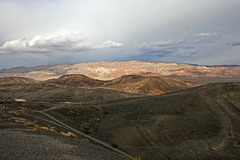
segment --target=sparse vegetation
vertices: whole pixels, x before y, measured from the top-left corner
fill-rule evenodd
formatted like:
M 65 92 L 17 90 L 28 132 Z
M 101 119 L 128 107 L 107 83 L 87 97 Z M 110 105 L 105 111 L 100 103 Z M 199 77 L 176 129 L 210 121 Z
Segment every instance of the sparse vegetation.
M 89 135 L 91 134 L 91 130 L 89 126 L 86 125 L 82 127 L 82 132 Z
M 118 145 L 115 143 L 111 143 L 111 146 L 115 148 L 118 148 Z
M 89 139 L 85 138 L 80 140 L 83 142 L 88 142 L 89 144 Z
M 7 113 L 14 115 L 21 115 L 17 112 L 15 111 L 10 111 Z
M 29 134 L 41 135 L 42 134 L 73 141 L 71 138 L 66 138 L 65 136 L 80 139 L 73 142 L 78 142 L 89 142 L 88 138 L 79 137 L 75 134 L 67 131 L 57 120 L 65 122 L 69 126 L 104 142 L 115 148 L 136 156 L 140 153 L 142 156 L 135 157 L 134 160 L 149 159 L 157 159 L 159 153 L 164 157 L 168 158 L 167 152 L 160 152 L 167 150 L 179 151 L 191 154 L 197 153 L 203 157 L 210 152 L 216 155 L 224 155 L 228 158 L 227 153 L 223 150 L 216 149 L 211 146 L 218 146 L 218 142 L 224 138 L 227 145 L 234 154 L 230 155 L 234 157 L 239 147 L 237 136 L 238 130 L 236 123 L 240 122 L 238 118 L 239 97 L 240 83 L 230 83 L 228 84 L 212 84 L 198 88 L 194 88 L 165 95 L 140 98 L 123 99 L 100 102 L 96 102 L 94 98 L 88 103 L 81 103 L 81 106 L 78 102 L 59 103 L 55 102 L 50 104 L 44 102 L 30 103 L 27 101 L 23 108 L 23 103 L 8 103 L 0 105 L 1 109 L 1 126 L 6 127 L 5 122 L 10 123 L 9 127 L 26 130 Z M 72 88 L 70 93 L 67 89 L 58 94 L 61 100 L 66 100 L 62 93 L 71 94 L 78 89 Z M 228 146 L 229 138 L 235 142 L 234 147 Z M 202 150 L 196 144 L 202 143 L 203 138 L 205 144 L 200 144 L 207 150 Z M 40 114 L 41 112 L 58 119 L 53 121 L 46 115 Z M 208 151 L 208 142 L 217 144 L 210 146 Z M 184 144 L 181 149 L 175 144 Z M 171 158 L 177 159 L 174 152 Z M 38 131 L 37 133 L 29 132 L 29 130 Z M 40 107 L 42 103 L 46 106 Z M 21 85 L 18 90 L 22 90 Z M 69 103 L 71 103 L 72 107 L 69 107 Z M 189 143 L 188 139 L 191 139 L 191 143 Z M 33 112 L 29 113 L 30 108 Z M 74 131 L 69 128 L 70 131 Z M 230 104 L 234 105 L 228 106 Z
M 132 160 L 142 160 L 140 156 L 136 157 Z
M 33 131 L 38 131 L 39 129 L 39 125 L 37 124 L 35 125 L 34 126 L 32 130 Z
M 1 104 L 0 106 L 2 110 L 8 110 L 8 107 L 4 105 Z
M 29 122 L 26 122 L 25 121 L 24 126 L 28 126 L 32 123 Z
M 108 111 L 104 110 L 106 111 L 103 111 L 103 115 L 108 115 Z
M 57 133 L 57 131 L 53 128 L 55 127 L 43 127 L 45 126 L 39 128 L 41 129 L 53 132 Z
M 78 138 L 77 135 L 70 132 L 64 133 L 65 132 L 60 132 L 60 134 L 66 136 L 74 138 Z

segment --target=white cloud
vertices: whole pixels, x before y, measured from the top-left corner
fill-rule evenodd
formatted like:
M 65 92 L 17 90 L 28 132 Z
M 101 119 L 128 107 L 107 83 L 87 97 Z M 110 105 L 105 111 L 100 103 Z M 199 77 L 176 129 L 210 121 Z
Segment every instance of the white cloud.
M 141 43 L 135 43 L 134 46 L 138 48 L 137 49 L 145 48 L 148 47 L 148 44 L 145 42 Z
M 83 33 L 79 32 L 62 31 L 62 32 L 48 36 L 43 36 L 39 35 L 34 37 L 34 38 L 29 40 L 23 39 L 14 40 L 5 42 L 0 48 L 0 53 L 4 54 L 25 53 L 38 53 L 61 52 L 75 52 L 84 51 L 92 49 L 113 48 L 118 48 L 124 45 L 121 43 L 110 40 L 104 41 L 100 47 L 90 44 L 86 39 Z
M 176 41 L 176 44 L 180 44 L 185 43 L 185 40 L 183 39 L 178 39 L 180 40 Z
M 213 54 L 217 57 L 220 50 L 225 47 L 226 42 L 234 42 L 226 48 L 239 48 L 234 40 L 238 40 L 239 36 L 240 21 L 238 19 L 240 1 L 236 0 L 221 1 L 217 0 L 206 1 L 172 0 L 168 1 L 160 0 L 116 0 L 112 1 L 106 0 L 76 0 L 70 1 L 64 0 L 46 1 L 20 1 L 16 0 L 6 1 L 0 0 L 0 17 L 1 21 L 0 30 L 0 66 L 8 65 L 11 60 L 20 57 L 38 57 L 48 55 L 55 56 L 54 60 L 59 57 L 58 63 L 66 62 L 66 56 L 75 60 L 75 62 L 103 60 L 121 60 L 123 59 L 132 60 L 135 55 L 141 55 L 148 52 L 155 53 L 167 53 L 163 55 L 173 55 L 182 48 L 187 47 L 182 53 L 194 50 L 198 51 L 198 58 L 204 57 L 200 63 L 205 63 L 204 59 L 208 59 L 208 54 Z M 62 29 L 73 31 L 81 29 L 82 33 L 74 34 L 62 32 L 57 34 L 51 35 L 53 33 Z M 20 54 L 16 55 L 16 53 L 45 53 L 40 55 L 32 54 Z M 131 47 L 133 40 L 140 42 Z M 43 64 L 47 61 L 44 58 Z M 115 49 L 113 55 L 112 48 Z M 54 63 L 49 60 L 49 64 Z M 155 60 L 155 57 L 151 59 Z
M 198 38 L 194 41 L 196 44 L 203 43 L 211 43 L 215 41 L 216 39 L 220 39 L 221 38 L 221 34 L 216 32 L 208 33 L 203 32 L 201 33 L 196 34 L 194 35 Z
M 196 36 L 201 37 L 213 37 L 218 36 L 218 33 L 217 32 L 209 33 L 202 33 L 204 32 L 196 34 L 195 33 Z
M 110 40 L 108 40 L 104 42 L 103 43 L 99 48 L 118 48 L 123 46 L 123 44 L 121 43 Z
M 31 47 L 29 47 L 29 44 L 27 40 L 25 39 L 17 39 L 19 40 L 7 41 L 1 46 L 3 47 L 0 47 L 0 54 L 14 54 L 23 52 L 25 53 L 29 52 L 36 53 L 34 52 L 43 53 L 49 51 L 45 48 L 38 49 Z
M 168 41 L 159 41 L 154 43 L 154 45 L 159 47 L 164 46 L 166 46 L 174 44 L 175 43 L 171 40 L 166 40 Z
M 10 49 L 23 49 L 27 47 L 27 41 L 24 39 L 19 39 L 17 40 L 9 41 L 5 42 L 1 48 Z
M 22 39 L 14 40 L 5 42 L 0 49 L 0 53 L 11 53 L 16 52 L 14 53 L 24 52 L 39 53 L 57 51 L 70 51 L 68 52 L 74 51 L 78 51 L 90 49 L 90 45 L 89 43 L 85 41 L 85 37 L 84 36 L 81 32 L 76 32 L 65 31 L 49 36 L 43 36 L 39 35 L 30 40 Z

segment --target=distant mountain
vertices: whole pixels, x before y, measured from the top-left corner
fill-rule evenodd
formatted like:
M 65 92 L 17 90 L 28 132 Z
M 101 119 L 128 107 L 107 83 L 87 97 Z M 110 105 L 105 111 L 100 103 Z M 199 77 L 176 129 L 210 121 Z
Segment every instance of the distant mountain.
M 70 75 L 65 75 L 60 77 L 56 79 L 54 79 L 46 80 L 45 83 L 52 83 L 60 85 L 76 87 L 84 87 L 91 88 L 98 87 L 104 85 L 105 82 L 100 80 L 90 78 L 84 75 L 80 74 L 72 74 Z
M 20 77 L 2 77 L 4 78 L 0 78 L 0 85 L 5 85 L 20 84 L 28 84 L 37 83 L 38 81 L 28 78 Z
M 122 76 L 122 77 L 107 81 L 99 80 L 90 78 L 84 75 L 78 74 L 74 74 L 72 75 L 65 75 L 60 77 L 60 78 L 48 80 L 44 81 L 44 83 L 51 83 L 59 85 L 74 87 L 91 88 L 101 88 L 114 90 L 127 92 L 128 93 L 134 93 L 148 95 L 155 95 L 167 93 L 179 90 L 198 86 L 202 85 L 202 84 L 194 82 L 185 82 L 176 80 L 168 79 L 170 78 L 151 77 L 147 77 L 134 75 L 130 75 Z
M 154 76 L 168 77 L 171 78 L 186 81 L 192 81 L 204 83 L 217 82 L 240 82 L 240 66 L 215 66 L 215 67 L 184 64 L 168 63 L 155 63 L 135 61 L 130 61 L 128 62 L 104 62 L 84 63 L 68 65 L 41 66 L 33 67 L 20 67 L 9 69 L 4 70 L 0 70 L 0 77 L 24 77 L 31 78 L 37 80 L 45 80 L 59 77 L 63 75 L 76 74 L 82 74 L 87 76 L 91 78 L 102 80 L 111 80 L 120 77 L 124 75 L 131 75 Z

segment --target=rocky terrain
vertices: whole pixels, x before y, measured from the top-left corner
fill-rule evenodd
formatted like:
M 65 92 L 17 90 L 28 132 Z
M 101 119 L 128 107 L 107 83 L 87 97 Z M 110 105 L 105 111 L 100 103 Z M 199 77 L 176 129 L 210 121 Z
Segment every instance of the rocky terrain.
M 104 104 L 94 105 L 90 107 L 86 106 L 76 106 L 61 108 L 55 108 L 46 110 L 47 113 L 58 119 L 67 119 L 66 124 L 70 125 L 79 130 L 96 138 L 107 142 L 133 156 L 138 155 L 144 159 L 239 159 L 240 153 L 240 138 L 239 134 L 240 130 L 240 83 L 226 83 L 224 84 L 214 84 L 158 96 L 131 99 Z M 66 118 L 71 116 L 71 119 Z
M 120 77 L 124 75 L 133 75 L 152 76 L 156 76 L 167 77 L 185 81 L 193 81 L 202 83 L 223 82 L 240 82 L 240 66 L 201 66 L 185 64 L 167 63 L 155 63 L 135 61 L 131 61 L 129 62 L 104 62 L 84 63 L 68 65 L 41 66 L 33 67 L 19 67 L 8 69 L 0 70 L 0 77 L 24 77 L 33 79 L 38 80 L 45 80 L 59 77 L 63 75 L 76 74 L 83 74 L 91 78 L 102 80 L 111 80 Z
M 83 133 L 73 130 L 69 126 L 65 126 L 62 121 L 57 121 L 53 120 L 41 112 L 49 107 L 43 105 L 31 103 L 22 103 L 1 101 L 0 104 L 0 157 L 1 160 L 24 159 L 26 160 L 37 159 L 57 159 L 61 160 L 65 159 L 78 160 L 92 160 L 96 159 L 103 160 L 113 160 L 111 159 L 129 160 L 134 158 L 104 142 L 96 140 Z M 52 108 L 55 105 L 51 105 Z
M 239 134 L 240 130 L 240 83 L 217 83 L 178 91 L 166 94 L 153 96 L 130 96 L 124 99 L 123 97 L 114 99 L 108 97 L 104 100 L 97 102 L 89 100 L 87 103 L 80 103 L 81 99 L 72 102 L 70 101 L 63 103 L 59 100 L 54 102 L 46 98 L 45 102 L 27 100 L 26 102 L 14 102 L 14 99 L 7 99 L 1 98 L 0 121 L 0 154 L 2 159 L 45 159 L 47 158 L 58 159 L 132 159 L 135 157 L 140 157 L 144 160 L 163 159 L 239 159 L 240 153 L 240 138 Z M 15 90 L 7 93 L 1 90 L 1 97 L 11 93 L 17 93 Z M 48 90 L 56 90 L 55 86 Z M 22 85 L 12 85 L 16 88 Z M 20 88 L 21 92 L 26 89 Z M 107 101 L 107 98 L 113 99 Z
M 239 159 L 240 153 L 240 83 L 236 82 L 203 84 L 201 83 L 175 80 L 160 76 L 138 75 L 126 75 L 110 80 L 99 80 L 80 74 L 70 74 L 46 80 L 38 80 L 22 77 L 8 77 L 0 78 L 0 159 L 78 159 L 91 160 L 98 159 L 102 160 L 121 159 L 149 160 L 156 159 L 226 159 Z

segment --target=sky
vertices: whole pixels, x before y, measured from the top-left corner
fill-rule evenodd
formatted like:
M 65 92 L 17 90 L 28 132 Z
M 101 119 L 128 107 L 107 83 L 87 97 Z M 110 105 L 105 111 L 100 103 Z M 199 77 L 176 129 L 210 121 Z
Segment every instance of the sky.
M 87 62 L 110 61 L 130 61 L 135 60 L 149 62 L 163 62 L 186 63 L 205 65 L 230 65 L 235 64 L 240 65 L 240 0 L 139 0 L 39 0 L 0 0 L 0 69 L 21 66 L 54 65 L 57 64 L 73 64 Z

